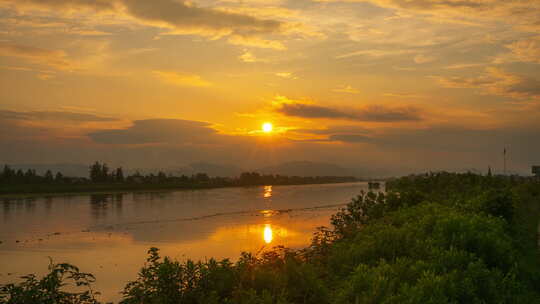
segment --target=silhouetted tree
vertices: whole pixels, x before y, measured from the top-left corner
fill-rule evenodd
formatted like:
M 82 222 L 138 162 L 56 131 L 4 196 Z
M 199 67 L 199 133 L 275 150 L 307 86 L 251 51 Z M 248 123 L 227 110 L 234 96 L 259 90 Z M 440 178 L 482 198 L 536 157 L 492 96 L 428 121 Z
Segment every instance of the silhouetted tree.
M 101 177 L 101 165 L 100 163 L 96 161 L 90 168 L 90 178 L 92 182 L 96 182 L 100 181 Z
M 252 185 L 260 183 L 261 177 L 261 176 L 259 173 L 255 172 L 245 172 L 240 175 L 240 182 L 241 184 Z
M 62 182 L 64 177 L 63 178 L 63 174 L 61 172 L 57 172 L 57 173 L 55 177 L 55 182 Z
M 109 167 L 104 163 L 103 163 L 101 171 L 101 175 L 102 181 L 106 181 L 109 180 Z
M 90 178 L 92 182 L 105 182 L 109 180 L 110 180 L 109 171 L 109 170 L 108 166 L 104 163 L 102 164 L 96 161 L 90 168 Z
M 47 170 L 44 176 L 45 181 L 48 182 L 52 182 L 54 180 L 53 173 L 52 174 L 51 170 Z
M 195 176 L 195 181 L 198 182 L 208 182 L 210 180 L 209 176 L 205 173 L 197 173 Z
M 23 173 L 22 169 L 18 169 L 16 173 L 16 179 L 19 183 L 20 182 L 24 181 L 24 171 Z
M 70 185 L 93 183 L 117 183 L 148 184 L 163 184 L 167 187 L 192 188 L 203 187 L 222 187 L 244 185 L 269 185 L 292 184 L 325 183 L 355 181 L 355 177 L 304 177 L 292 176 L 292 177 L 268 174 L 269 175 L 262 175 L 256 172 L 243 172 L 240 177 L 234 178 L 212 177 L 205 173 L 199 173 L 189 176 L 184 175 L 176 176 L 160 171 L 157 174 L 151 173 L 144 175 L 137 171 L 135 174 L 125 176 L 122 167 L 110 170 L 107 164 L 97 161 L 89 167 L 89 179 L 73 177 L 67 177 L 58 171 L 55 176 L 51 170 L 47 170 L 44 175 L 37 175 L 35 169 L 29 169 L 24 172 L 20 169 L 15 171 L 6 164 L 0 172 L 0 183 L 6 184 L 57 183 L 72 184 Z M 11 191 L 20 193 L 21 189 L 29 189 L 28 192 L 34 192 L 33 187 L 14 187 Z M 50 191 L 59 191 L 64 189 L 58 188 L 51 188 Z M 118 186 L 125 187 L 129 185 L 110 185 L 112 188 Z M 87 187 L 91 189 L 92 185 Z
M 114 174 L 114 179 L 118 182 L 124 182 L 125 179 L 122 167 L 118 167 L 120 168 L 117 168 Z
M 15 173 L 13 169 L 12 169 L 7 165 L 5 165 L 3 169 L 1 177 L 4 182 L 8 182 L 12 181 L 15 175 Z
M 37 176 L 35 172 L 35 170 L 29 169 L 25 172 L 24 181 L 27 183 L 31 183 L 36 181 L 37 180 Z
M 159 182 L 165 182 L 167 181 L 167 177 L 165 173 L 161 171 L 160 172 L 159 170 L 158 175 L 157 177 Z

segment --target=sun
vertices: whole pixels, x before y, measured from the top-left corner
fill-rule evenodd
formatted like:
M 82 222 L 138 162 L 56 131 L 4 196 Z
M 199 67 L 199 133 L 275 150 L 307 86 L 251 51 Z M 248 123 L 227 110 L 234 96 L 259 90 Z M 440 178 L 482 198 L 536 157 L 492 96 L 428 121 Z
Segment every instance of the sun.
M 265 133 L 271 133 L 273 130 L 273 124 L 269 122 L 264 122 L 266 123 L 263 123 L 262 127 L 262 131 Z

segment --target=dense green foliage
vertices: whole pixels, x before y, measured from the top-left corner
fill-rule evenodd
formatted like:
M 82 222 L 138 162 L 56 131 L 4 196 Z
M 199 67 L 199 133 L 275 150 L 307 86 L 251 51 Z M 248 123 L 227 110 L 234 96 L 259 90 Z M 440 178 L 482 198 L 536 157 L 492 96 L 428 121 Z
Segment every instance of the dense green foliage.
M 0 194 L 49 193 L 84 192 L 128 191 L 147 190 L 180 189 L 193 189 L 227 187 L 263 185 L 289 185 L 335 183 L 350 182 L 358 181 L 354 176 L 316 176 L 312 177 L 302 176 L 288 176 L 268 174 L 262 175 L 256 172 L 244 172 L 238 177 L 211 177 L 205 173 L 198 173 L 190 176 L 184 175 L 177 176 L 162 172 L 143 174 L 136 172 L 130 175 L 125 175 L 121 167 L 111 170 L 106 163 L 95 162 L 89 169 L 89 178 L 73 177 L 67 177 L 58 172 L 54 174 L 49 170 L 43 175 L 36 174 L 36 170 L 28 169 L 25 173 L 21 170 L 15 170 L 6 165 L 0 172 Z
M 537 228 L 540 212 L 540 182 L 531 178 L 494 176 L 482 176 L 471 174 L 436 173 L 406 177 L 388 181 L 386 193 L 362 193 L 331 218 L 331 228 L 319 228 L 308 248 L 297 250 L 279 248 L 256 255 L 245 253 L 235 262 L 210 260 L 202 262 L 187 261 L 183 263 L 160 257 L 158 249 L 150 248 L 148 260 L 136 279 L 124 288 L 122 304 L 147 303 L 388 303 L 540 303 L 540 257 L 537 245 Z M 26 301 L 14 301 L 14 297 L 25 293 L 24 284 L 1 288 L 0 303 L 35 303 Z M 40 293 L 41 288 L 28 288 L 29 292 Z
M 0 286 L 0 303 L 27 304 L 33 303 L 48 304 L 98 304 L 99 302 L 95 299 L 95 295 L 99 295 L 99 293 L 93 292 L 91 288 L 91 283 L 95 282 L 94 276 L 90 274 L 80 272 L 78 268 L 69 264 L 54 264 L 51 262 L 49 269 L 50 273 L 39 280 L 32 274 L 21 277 L 25 280 L 19 284 L 9 284 Z M 83 290 L 78 292 L 71 291 L 69 292 L 62 289 L 70 283 L 77 288 Z

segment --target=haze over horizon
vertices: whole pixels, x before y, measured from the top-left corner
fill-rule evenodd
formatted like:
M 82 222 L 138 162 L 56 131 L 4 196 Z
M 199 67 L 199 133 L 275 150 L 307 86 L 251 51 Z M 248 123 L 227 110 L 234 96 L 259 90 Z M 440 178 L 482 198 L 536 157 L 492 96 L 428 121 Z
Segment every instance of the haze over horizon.
M 517 0 L 410 0 L 201 0 L 193 1 L 153 0 L 0 0 L 0 163 L 19 164 L 91 163 L 97 160 L 132 168 L 167 168 L 202 162 L 246 168 L 266 168 L 295 160 L 332 164 L 345 168 L 398 173 L 426 170 L 503 169 L 503 149 L 507 149 L 508 171 L 529 175 L 531 166 L 540 162 L 540 2 Z M 264 122 L 272 125 L 263 131 Z

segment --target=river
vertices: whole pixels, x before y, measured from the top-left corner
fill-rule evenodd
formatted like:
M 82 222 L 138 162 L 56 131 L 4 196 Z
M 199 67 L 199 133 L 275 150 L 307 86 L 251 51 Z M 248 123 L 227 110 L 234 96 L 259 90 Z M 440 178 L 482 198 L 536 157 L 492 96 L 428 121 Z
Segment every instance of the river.
M 50 257 L 55 262 L 67 262 L 78 266 L 82 271 L 92 273 L 98 278 L 93 288 L 102 293 L 99 299 L 103 301 L 118 301 L 121 297 L 119 293 L 127 282 L 134 279 L 145 260 L 147 250 L 152 246 L 160 248 L 162 254 L 181 260 L 191 259 L 224 258 L 236 259 L 242 251 L 257 252 L 263 249 L 281 245 L 292 248 L 301 248 L 308 245 L 316 227 L 329 225 L 329 217 L 362 190 L 367 190 L 367 183 L 343 183 L 335 184 L 280 186 L 270 186 L 183 191 L 140 193 L 79 195 L 1 201 L 0 220 L 0 283 L 17 281 L 20 276 L 30 273 L 45 274 Z

